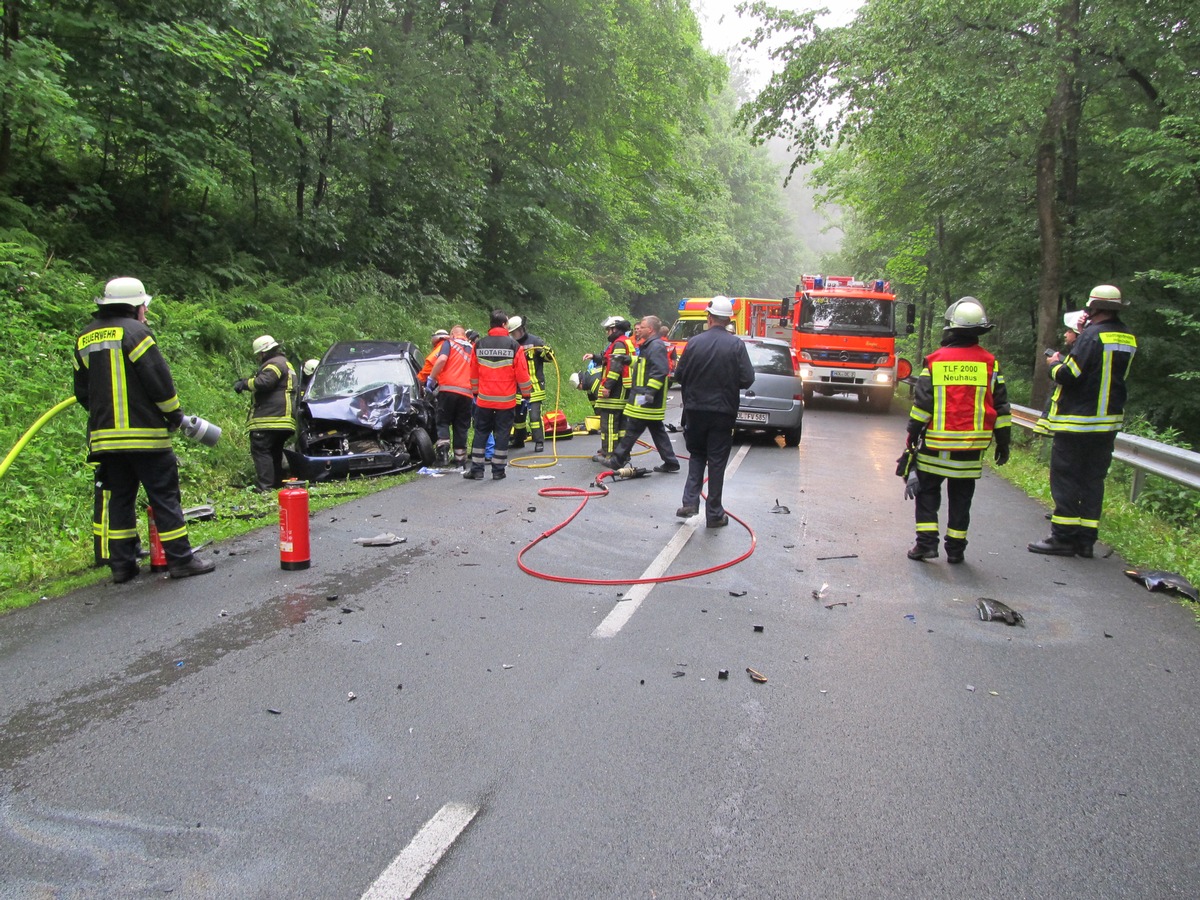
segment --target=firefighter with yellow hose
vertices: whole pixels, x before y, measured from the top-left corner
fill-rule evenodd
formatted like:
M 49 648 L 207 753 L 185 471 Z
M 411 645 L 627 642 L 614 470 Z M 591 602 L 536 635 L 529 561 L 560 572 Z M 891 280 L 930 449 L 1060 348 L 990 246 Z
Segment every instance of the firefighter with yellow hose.
M 75 399 L 88 413 L 89 462 L 97 462 L 103 509 L 96 522 L 102 530 L 114 584 L 127 582 L 139 574 L 136 505 L 139 483 L 144 488 L 154 515 L 171 578 L 182 578 L 212 572 L 216 565 L 193 555 L 182 510 L 177 460 L 171 446 L 171 435 L 185 420 L 171 374 L 146 322 L 146 308 L 151 299 L 138 278 L 121 277 L 108 281 L 93 319 L 76 339 L 73 357 Z

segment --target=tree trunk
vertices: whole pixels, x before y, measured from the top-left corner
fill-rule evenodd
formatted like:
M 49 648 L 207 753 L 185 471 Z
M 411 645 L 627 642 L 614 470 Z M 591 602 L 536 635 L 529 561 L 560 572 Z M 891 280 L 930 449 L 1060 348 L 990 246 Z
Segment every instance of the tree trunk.
M 1078 28 L 1080 17 L 1080 0 L 1067 0 L 1060 9 L 1059 40 L 1069 48 L 1060 62 L 1059 76 L 1054 97 L 1047 108 L 1038 144 L 1036 164 L 1036 192 L 1041 260 L 1039 277 L 1036 357 L 1031 397 L 1033 408 L 1043 409 L 1051 391 L 1046 360 L 1041 350 L 1056 347 L 1059 329 L 1060 300 L 1063 282 L 1064 215 L 1073 222 L 1077 180 L 1077 134 L 1082 104 L 1079 82 L 1080 56 L 1078 50 Z M 1059 171 L 1060 159 L 1062 163 L 1061 177 Z

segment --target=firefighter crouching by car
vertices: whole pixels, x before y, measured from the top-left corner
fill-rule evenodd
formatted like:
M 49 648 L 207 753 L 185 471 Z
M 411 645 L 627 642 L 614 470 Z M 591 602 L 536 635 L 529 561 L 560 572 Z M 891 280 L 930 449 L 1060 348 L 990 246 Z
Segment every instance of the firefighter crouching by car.
M 544 452 L 544 423 L 542 417 L 542 404 L 546 397 L 545 364 L 553 360 L 553 352 L 541 337 L 528 332 L 522 317 L 513 315 L 506 324 L 509 333 L 521 346 L 525 354 L 531 385 L 528 403 L 517 405 L 515 412 L 514 430 L 510 448 L 517 449 L 523 447 L 526 440 L 531 438 L 534 443 L 534 452 Z
M 252 349 L 260 366 L 253 378 L 241 378 L 232 386 L 236 393 L 253 390 L 253 401 L 248 421 L 251 453 L 255 469 L 256 489 L 265 492 L 282 486 L 283 470 L 283 447 L 296 429 L 295 416 L 298 394 L 298 381 L 296 373 L 275 339 L 269 335 L 263 335 L 253 340 Z
M 948 563 L 956 564 L 964 561 L 971 506 L 977 480 L 982 476 L 982 455 L 995 437 L 995 463 L 1002 466 L 1008 462 L 1011 436 L 1011 418 L 1005 383 L 994 356 L 979 346 L 979 336 L 991 329 L 981 302 L 965 296 L 948 307 L 941 347 L 926 357 L 918 379 L 908 425 L 907 447 L 916 450 L 915 463 L 917 483 L 915 492 L 906 491 L 915 501 L 916 544 L 906 553 L 909 559 L 919 561 L 938 557 L 938 515 L 943 480 L 947 485 L 948 511 L 944 544 Z
M 611 315 L 602 322 L 608 345 L 601 355 L 602 363 L 595 405 L 600 421 L 601 449 L 592 459 L 596 462 L 605 463 L 614 451 L 619 440 L 624 433 L 623 424 L 623 413 L 629 389 L 632 385 L 631 366 L 637 351 L 634 341 L 628 334 L 631 328 L 630 324 L 623 316 Z M 583 360 L 594 361 L 596 354 L 585 354 Z
M 476 341 L 471 366 L 471 383 L 476 402 L 474 417 L 474 432 L 470 454 L 471 466 L 462 476 L 468 480 L 483 479 L 487 440 L 491 436 L 496 439 L 491 461 L 493 481 L 505 478 L 508 452 L 508 440 L 512 428 L 517 395 L 528 400 L 531 388 L 526 357 L 517 341 L 510 336 L 507 329 L 508 316 L 502 310 L 494 310 L 491 315 L 489 332 Z
M 437 465 L 447 464 L 450 449 L 453 445 L 454 466 L 458 468 L 466 467 L 467 439 L 472 417 L 473 399 L 471 380 L 471 365 L 474 349 L 462 325 L 454 325 L 447 340 L 441 342 L 430 376 L 439 386 L 437 397 Z
M 88 414 L 89 462 L 97 463 L 97 479 L 101 484 L 102 509 L 95 521 L 116 584 L 127 582 L 138 575 L 137 495 L 139 483 L 145 488 L 172 579 L 210 573 L 216 565 L 193 555 L 181 506 L 177 459 L 171 448 L 171 433 L 180 427 L 184 417 L 169 368 L 145 322 L 146 307 L 150 300 L 140 279 L 118 278 L 108 281 L 93 319 L 76 341 L 73 357 L 75 398 Z

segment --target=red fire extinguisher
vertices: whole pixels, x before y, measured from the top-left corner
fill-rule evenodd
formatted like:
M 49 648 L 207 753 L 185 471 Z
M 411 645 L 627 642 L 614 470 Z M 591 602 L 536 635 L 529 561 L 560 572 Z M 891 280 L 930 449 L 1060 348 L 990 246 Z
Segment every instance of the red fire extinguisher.
M 165 554 L 156 525 L 155 519 L 152 507 L 147 506 L 148 532 L 149 530 L 151 572 L 160 573 L 168 571 L 168 566 Z
M 310 567 L 309 525 L 309 511 L 308 494 L 305 481 L 289 480 L 279 492 L 280 526 L 280 564 L 282 570 L 302 570 Z

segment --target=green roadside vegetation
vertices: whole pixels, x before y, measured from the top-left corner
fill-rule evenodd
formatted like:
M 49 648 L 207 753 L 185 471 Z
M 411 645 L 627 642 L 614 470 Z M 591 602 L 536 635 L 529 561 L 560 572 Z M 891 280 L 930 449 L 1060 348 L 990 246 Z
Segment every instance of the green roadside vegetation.
M 1122 463 L 1114 461 L 1107 479 L 1100 539 L 1132 567 L 1149 570 L 1165 570 L 1184 576 L 1194 585 L 1200 585 L 1200 495 L 1195 492 L 1154 475 L 1148 475 L 1136 501 L 1129 500 L 1134 469 Z M 994 470 L 1050 509 L 1053 505 L 1048 482 L 1049 439 L 1033 435 L 1017 427 L 1012 455 L 1008 464 Z M 1144 430 L 1144 423 L 1134 421 L 1131 430 Z M 1171 436 L 1158 435 L 1151 438 L 1160 440 Z M 1034 541 L 1044 535 L 1030 536 Z M 1194 610 L 1200 621 L 1200 609 Z
M 165 285 L 149 306 L 148 318 L 172 370 L 185 412 L 199 414 L 223 428 L 219 445 L 210 449 L 179 436 L 175 440 L 184 506 L 212 505 L 219 518 L 189 526 L 197 546 L 278 522 L 274 497 L 254 494 L 245 419 L 249 400 L 232 392 L 233 381 L 255 371 L 249 344 L 257 334 L 268 331 L 281 341 L 294 363 L 322 353 L 333 341 L 360 338 L 412 340 L 424 349 L 433 330 L 457 323 L 486 331 L 488 308 L 454 305 L 433 296 L 402 300 L 386 295 L 387 281 L 375 272 L 356 281 L 340 276 L 332 285 L 313 278 L 290 289 L 276 284 L 260 292 L 215 292 L 193 303 L 175 300 Z M 86 415 L 74 403 L 48 422 L 23 449 L 0 480 L 0 610 L 15 609 L 108 576 L 106 571 L 92 568 L 92 480 L 85 449 Z M 29 283 L 20 300 L 0 294 L 0 313 L 6 321 L 9 344 L 0 373 L 0 455 L 6 455 L 38 417 L 72 393 L 71 347 L 75 331 L 87 323 L 102 285 L 61 263 Z M 560 380 L 560 405 L 572 423 L 581 422 L 590 410 L 582 393 L 571 388 L 568 376 L 582 366 L 582 353 L 602 350 L 602 319 L 619 310 L 599 296 L 577 296 L 571 304 L 509 307 L 555 348 Z M 413 475 L 314 485 L 310 502 L 317 511 L 356 496 L 390 487 Z M 550 374 L 548 409 L 554 402 L 556 383 Z

